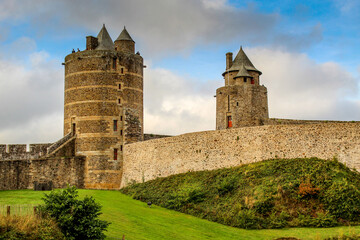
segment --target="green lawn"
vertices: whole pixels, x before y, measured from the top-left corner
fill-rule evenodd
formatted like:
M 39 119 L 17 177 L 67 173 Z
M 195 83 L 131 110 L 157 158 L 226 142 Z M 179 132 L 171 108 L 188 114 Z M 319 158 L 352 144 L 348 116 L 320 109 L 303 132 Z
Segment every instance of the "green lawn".
M 322 239 L 326 237 L 344 234 L 360 234 L 360 227 L 340 227 L 323 229 L 309 228 L 299 228 L 275 230 L 246 230 L 234 228 L 211 222 L 180 213 L 155 206 L 149 208 L 145 203 L 131 199 L 129 196 L 124 195 L 117 191 L 93 190 L 79 190 L 79 195 L 82 197 L 86 195 L 92 196 L 103 205 L 103 213 L 102 218 L 112 223 L 109 227 L 107 235 L 110 239 L 120 239 L 124 233 L 127 240 L 150 240 L 154 239 L 165 240 L 180 239 L 178 240 L 191 239 L 191 240 L 206 239 L 275 239 L 279 237 L 294 237 L 302 239 Z M 42 202 L 41 199 L 43 192 L 37 192 L 30 190 L 16 190 L 12 191 L 0 191 L 0 205 L 31 204 L 37 204 Z

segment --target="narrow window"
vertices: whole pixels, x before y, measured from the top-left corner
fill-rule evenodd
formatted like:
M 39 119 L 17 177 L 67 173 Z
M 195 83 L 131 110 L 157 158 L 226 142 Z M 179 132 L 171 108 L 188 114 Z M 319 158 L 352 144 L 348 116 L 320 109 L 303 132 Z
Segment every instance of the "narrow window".
M 113 69 L 116 70 L 116 58 L 113 58 Z
M 113 122 L 113 131 L 117 131 L 118 127 L 118 122 L 119 121 L 115 120 Z
M 236 105 L 239 106 L 239 103 L 237 101 Z
M 251 78 L 251 84 L 254 84 L 255 83 L 253 78 L 252 80 Z
M 123 146 L 121 144 L 120 148 L 120 151 L 123 151 Z
M 114 160 L 117 160 L 118 158 L 118 149 L 115 148 L 114 151 Z
M 120 116 L 120 121 L 123 121 L 123 116 Z
M 245 76 L 244 78 L 244 82 L 247 82 L 247 78 Z
M 123 134 L 123 130 L 120 130 L 120 134 L 122 137 Z
M 228 116 L 227 119 L 227 128 L 231 128 L 232 126 L 232 120 L 231 116 Z
M 121 74 L 125 73 L 124 72 L 124 69 L 122 67 L 121 69 Z
M 76 125 L 74 122 L 72 125 L 72 134 L 74 135 L 76 132 Z
M 119 97 L 118 101 L 118 104 L 121 104 L 121 99 Z
M 118 89 L 121 90 L 122 88 L 121 83 L 118 84 Z

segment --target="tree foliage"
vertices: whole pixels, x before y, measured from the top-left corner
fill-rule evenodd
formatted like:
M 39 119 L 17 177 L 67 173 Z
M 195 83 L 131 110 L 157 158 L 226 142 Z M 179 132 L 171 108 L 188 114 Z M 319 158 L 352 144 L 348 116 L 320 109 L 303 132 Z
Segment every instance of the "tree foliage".
M 43 198 L 44 204 L 39 207 L 41 213 L 49 216 L 55 219 L 59 227 L 67 239 L 73 240 L 80 239 L 105 239 L 104 230 L 105 232 L 109 224 L 109 223 L 98 218 L 101 213 L 101 205 L 95 202 L 94 198 L 86 196 L 83 200 L 79 200 L 77 190 L 75 187 L 69 187 L 59 191 L 53 190 Z

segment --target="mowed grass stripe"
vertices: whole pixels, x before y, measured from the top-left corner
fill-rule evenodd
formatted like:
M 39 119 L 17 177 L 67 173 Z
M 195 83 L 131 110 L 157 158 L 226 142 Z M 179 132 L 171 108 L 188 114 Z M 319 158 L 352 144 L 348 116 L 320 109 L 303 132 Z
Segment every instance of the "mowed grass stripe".
M 107 234 L 108 238 L 116 238 L 121 239 L 123 234 L 125 235 L 127 240 L 149 240 L 156 239 L 160 240 L 208 239 L 214 240 L 215 239 L 247 239 L 251 240 L 256 239 L 275 239 L 279 237 L 296 237 L 304 240 L 323 239 L 327 237 L 345 234 L 360 234 L 360 227 L 340 227 L 323 229 L 315 228 L 301 228 L 262 230 L 247 230 L 234 228 L 211 222 L 184 214 L 166 209 L 156 206 L 148 207 L 146 203 L 134 200 L 128 196 L 124 195 L 117 191 L 95 190 L 79 190 L 80 197 L 84 197 L 85 195 L 92 196 L 103 205 L 103 214 L 101 218 L 111 222 Z M 23 204 L 40 204 L 44 192 L 28 190 L 13 190 L 11 191 L 0 191 L 0 205 Z

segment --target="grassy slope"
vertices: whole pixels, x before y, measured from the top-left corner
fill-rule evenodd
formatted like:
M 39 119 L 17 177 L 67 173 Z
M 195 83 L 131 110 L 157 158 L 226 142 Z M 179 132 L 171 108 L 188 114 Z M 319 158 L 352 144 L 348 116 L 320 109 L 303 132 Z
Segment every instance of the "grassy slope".
M 114 239 L 120 239 L 124 233 L 127 240 L 178 239 L 260 239 L 274 239 L 278 237 L 290 236 L 305 239 L 322 239 L 326 237 L 342 234 L 360 234 L 360 227 L 341 227 L 324 229 L 304 228 L 299 228 L 275 230 L 246 230 L 234 228 L 211 222 L 173 211 L 156 206 L 149 209 L 145 203 L 131 199 L 131 198 L 116 191 L 86 190 L 79 190 L 79 195 L 82 197 L 86 195 L 92 196 L 103 205 L 103 213 L 102 218 L 111 222 L 107 236 Z M 41 198 L 44 192 L 37 192 L 29 190 L 18 190 L 14 191 L 0 191 L 0 205 L 9 204 L 36 204 L 41 203 Z
M 230 168 L 219 169 L 211 171 L 190 172 L 157 179 L 145 183 L 132 185 L 121 191 L 144 202 L 150 201 L 160 206 L 177 210 L 181 212 L 227 225 L 241 228 L 254 229 L 292 227 L 327 227 L 341 225 L 347 225 L 351 222 L 357 224 L 360 220 L 360 174 L 351 170 L 336 160 L 331 161 L 313 158 L 309 159 L 276 159 Z

